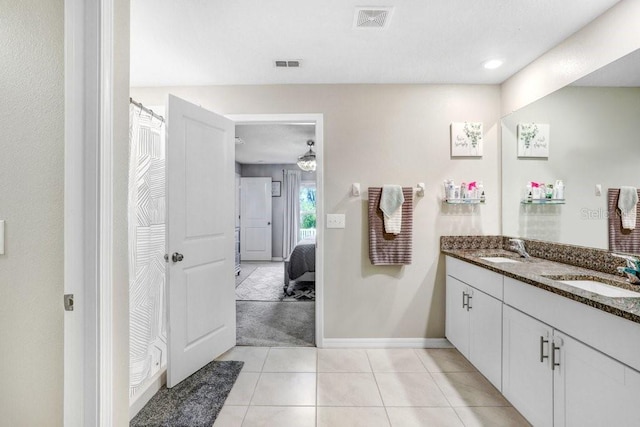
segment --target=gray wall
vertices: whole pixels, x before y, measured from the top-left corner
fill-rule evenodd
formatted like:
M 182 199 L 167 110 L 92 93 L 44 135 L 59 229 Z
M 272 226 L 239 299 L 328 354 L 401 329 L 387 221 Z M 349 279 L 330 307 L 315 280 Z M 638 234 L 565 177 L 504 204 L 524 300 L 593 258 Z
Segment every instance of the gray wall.
M 346 213 L 346 229 L 325 229 L 325 336 L 329 338 L 415 338 L 444 336 L 444 263 L 439 250 L 439 236 L 451 234 L 496 234 L 500 232 L 499 154 L 498 131 L 500 112 L 500 86 L 468 85 L 276 85 L 272 86 L 233 86 L 146 88 L 132 89 L 133 97 L 149 105 L 159 104 L 170 93 L 222 114 L 279 113 L 324 113 L 324 198 L 326 213 Z M 389 183 L 413 186 L 424 181 L 427 186 L 425 197 L 416 201 L 414 221 L 414 264 L 403 268 L 372 266 L 368 259 L 366 200 L 349 197 L 350 184 L 358 181 L 364 188 Z M 482 159 L 450 159 L 450 125 L 451 121 L 483 121 L 485 133 L 485 153 Z M 450 210 L 441 203 L 443 179 L 453 178 L 457 181 L 483 180 L 487 195 L 487 205 Z
M 289 256 L 283 254 L 284 207 L 284 196 L 279 197 L 272 197 L 272 257 L 277 258 Z M 241 177 L 271 177 L 273 181 L 280 181 L 282 186 L 282 190 L 284 193 L 283 178 L 283 169 L 292 170 L 300 169 L 296 165 L 284 164 L 242 164 Z M 315 182 L 316 176 L 315 172 L 302 172 L 302 181 L 308 181 Z
M 63 255 L 64 123 L 64 32 L 62 0 L 29 0 L 19 1 L 1 0 L 0 5 L 0 132 L 0 219 L 6 220 L 6 253 L 0 256 L 0 393 L 0 424 L 10 426 L 62 426 L 63 392 Z

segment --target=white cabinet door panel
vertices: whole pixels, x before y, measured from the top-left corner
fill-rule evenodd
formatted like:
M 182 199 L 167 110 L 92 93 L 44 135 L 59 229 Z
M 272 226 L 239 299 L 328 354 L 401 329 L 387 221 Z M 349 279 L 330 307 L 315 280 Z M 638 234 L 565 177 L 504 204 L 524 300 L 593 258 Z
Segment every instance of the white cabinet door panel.
M 468 359 L 469 353 L 469 313 L 463 305 L 463 301 L 467 301 L 463 295 L 469 293 L 469 286 L 452 277 L 447 276 L 446 281 L 446 316 L 445 331 L 447 339 Z
M 470 308 L 470 332 L 469 359 L 476 367 L 498 390 L 502 390 L 502 302 L 480 291 L 471 289 Z
M 537 427 L 553 426 L 553 375 L 550 367 L 549 344 L 540 340 L 550 341 L 552 336 L 552 330 L 549 326 L 510 307 L 503 306 L 503 362 L 502 393 L 519 412 L 532 424 Z
M 557 342 L 556 360 L 559 364 L 554 370 L 554 427 L 568 427 L 575 426 L 586 427 L 613 426 L 620 427 L 640 425 L 640 374 L 619 362 L 564 334 L 554 331 L 554 338 Z

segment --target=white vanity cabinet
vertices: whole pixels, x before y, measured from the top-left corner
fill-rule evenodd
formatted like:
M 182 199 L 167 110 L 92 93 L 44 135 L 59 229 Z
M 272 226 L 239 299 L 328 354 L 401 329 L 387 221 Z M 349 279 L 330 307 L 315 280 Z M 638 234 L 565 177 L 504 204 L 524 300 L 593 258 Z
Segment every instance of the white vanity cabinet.
M 449 340 L 496 388 L 501 389 L 502 363 L 502 302 L 485 291 L 502 295 L 502 276 L 481 268 L 447 257 L 446 297 L 446 335 Z
M 503 395 L 535 426 L 571 427 L 576 426 L 640 426 L 640 373 L 610 356 L 615 355 L 630 364 L 637 364 L 637 358 L 628 354 L 626 348 L 636 346 L 640 332 L 640 325 L 510 278 L 504 280 L 503 336 Z

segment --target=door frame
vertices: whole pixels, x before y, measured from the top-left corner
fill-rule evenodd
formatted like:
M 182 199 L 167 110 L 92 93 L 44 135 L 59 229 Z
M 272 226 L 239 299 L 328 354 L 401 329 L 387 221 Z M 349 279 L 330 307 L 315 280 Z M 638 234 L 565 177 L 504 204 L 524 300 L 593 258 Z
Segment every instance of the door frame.
M 74 294 L 74 310 L 64 312 L 64 359 L 63 422 L 66 427 L 109 426 L 113 425 L 114 381 L 113 377 L 116 349 L 113 344 L 113 190 L 114 64 L 114 24 L 115 0 L 66 0 L 64 4 L 65 84 L 64 247 L 64 294 Z
M 316 170 L 316 207 L 317 213 L 316 218 L 316 281 L 315 287 L 316 291 L 315 310 L 315 335 L 316 347 L 320 348 L 324 347 L 324 232 L 325 228 L 324 207 L 324 129 L 322 113 L 307 113 L 297 114 L 230 114 L 225 116 L 238 124 L 299 123 L 315 124 L 315 148 L 317 165 Z

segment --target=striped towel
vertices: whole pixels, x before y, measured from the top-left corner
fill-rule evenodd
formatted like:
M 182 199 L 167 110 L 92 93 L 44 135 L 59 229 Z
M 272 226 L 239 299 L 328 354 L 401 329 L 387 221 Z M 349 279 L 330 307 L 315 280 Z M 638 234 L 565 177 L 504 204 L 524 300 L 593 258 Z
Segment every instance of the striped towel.
M 640 214 L 636 218 L 636 225 L 635 229 L 631 230 L 623 228 L 620 215 L 622 214 L 618 211 L 618 202 L 620 189 L 608 189 L 608 229 L 609 251 L 615 251 L 633 253 L 640 253 L 640 224 L 637 219 L 640 219 Z
M 410 265 L 412 261 L 412 240 L 413 218 L 413 188 L 409 187 L 402 188 L 405 201 L 402 211 L 401 233 L 396 235 L 385 233 L 384 224 L 384 213 L 379 209 L 382 187 L 369 187 L 368 192 L 369 250 L 369 256 L 370 260 L 373 265 Z

